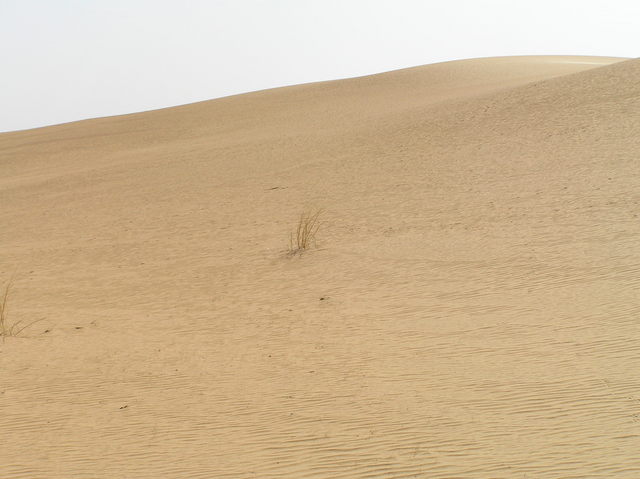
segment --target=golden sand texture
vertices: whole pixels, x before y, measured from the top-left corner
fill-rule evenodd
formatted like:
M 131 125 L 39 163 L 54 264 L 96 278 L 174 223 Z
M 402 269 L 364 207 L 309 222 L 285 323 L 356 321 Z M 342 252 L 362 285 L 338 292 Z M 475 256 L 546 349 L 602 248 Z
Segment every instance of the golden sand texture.
M 0 339 L 0 479 L 225 478 L 638 479 L 640 468 L 640 60 L 582 57 L 509 57 L 450 62 L 360 78 L 282 88 L 138 114 L 92 120 L 0 135 L 0 285 L 13 277 L 8 319 L 38 322 L 19 336 Z M 290 237 L 302 212 L 323 208 L 315 245 L 299 255 L 287 255 Z

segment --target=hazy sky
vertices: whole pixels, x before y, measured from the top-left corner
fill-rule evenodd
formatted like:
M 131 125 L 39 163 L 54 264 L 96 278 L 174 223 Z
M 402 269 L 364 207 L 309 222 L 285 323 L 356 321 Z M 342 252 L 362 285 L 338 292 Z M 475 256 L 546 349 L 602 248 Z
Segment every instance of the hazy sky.
M 640 0 L 423 0 L 0 0 L 0 132 L 89 118 L 140 111 L 284 85 L 355 76 L 454 59 L 508 55 L 559 54 L 640 57 Z

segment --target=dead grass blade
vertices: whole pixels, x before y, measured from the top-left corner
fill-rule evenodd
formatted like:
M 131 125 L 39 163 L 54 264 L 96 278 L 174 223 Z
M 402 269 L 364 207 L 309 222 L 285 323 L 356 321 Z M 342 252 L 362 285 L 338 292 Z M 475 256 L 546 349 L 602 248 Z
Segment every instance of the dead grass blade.
M 3 340 L 7 337 L 20 335 L 25 329 L 42 320 L 43 319 L 39 319 L 26 323 L 22 319 L 12 324 L 9 323 L 8 316 L 8 302 L 13 284 L 13 278 L 6 285 L 4 289 L 0 303 L 0 336 Z
M 10 292 L 12 286 L 13 280 L 10 280 L 6 285 L 3 292 L 2 299 L 0 303 L 0 336 L 4 337 L 7 336 L 10 330 L 7 319 L 8 317 L 8 309 L 7 305 Z

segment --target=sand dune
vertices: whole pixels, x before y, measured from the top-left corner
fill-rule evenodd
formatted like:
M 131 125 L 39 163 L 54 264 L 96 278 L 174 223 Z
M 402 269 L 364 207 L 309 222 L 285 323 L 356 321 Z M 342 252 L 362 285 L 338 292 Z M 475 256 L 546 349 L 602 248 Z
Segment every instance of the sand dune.
M 0 283 L 14 275 L 9 320 L 41 320 L 19 336 L 0 341 L 0 477 L 4 479 L 99 478 L 640 478 L 640 170 L 640 60 L 588 57 L 506 57 L 442 63 L 365 77 L 263 91 L 168 109 L 85 121 L 0 135 Z M 303 209 L 324 208 L 316 249 L 293 257 L 286 254 L 290 233 Z

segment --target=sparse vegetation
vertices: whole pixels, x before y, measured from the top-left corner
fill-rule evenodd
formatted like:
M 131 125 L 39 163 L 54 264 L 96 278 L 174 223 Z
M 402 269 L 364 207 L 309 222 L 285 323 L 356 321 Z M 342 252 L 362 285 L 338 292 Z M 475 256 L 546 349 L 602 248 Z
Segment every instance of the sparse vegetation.
M 7 337 L 12 336 L 17 336 L 30 326 L 39 321 L 39 319 L 26 324 L 22 319 L 12 324 L 9 323 L 8 318 L 8 302 L 11 289 L 13 284 L 13 280 L 9 280 L 5 287 L 2 295 L 0 298 L 0 336 L 3 340 Z
M 323 211 L 322 208 L 308 212 L 306 211 L 301 214 L 295 231 L 291 233 L 290 237 L 289 254 L 293 255 L 301 253 L 308 249 L 311 245 L 315 245 L 315 238 L 321 224 L 320 217 Z
M 4 337 L 8 331 L 7 320 L 7 305 L 9 294 L 11 287 L 12 283 L 10 280 L 6 285 L 0 303 L 0 336 Z

